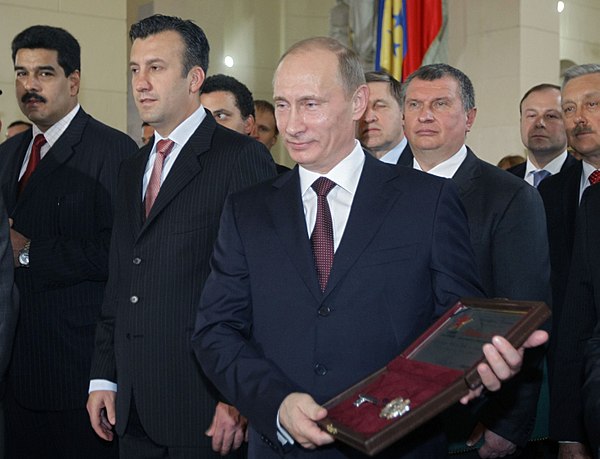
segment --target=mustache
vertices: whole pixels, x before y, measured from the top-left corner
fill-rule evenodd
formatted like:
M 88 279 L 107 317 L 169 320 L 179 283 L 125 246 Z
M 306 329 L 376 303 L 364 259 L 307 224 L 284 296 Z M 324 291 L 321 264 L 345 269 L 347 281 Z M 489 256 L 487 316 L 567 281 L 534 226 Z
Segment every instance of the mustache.
M 46 103 L 47 101 L 44 97 L 32 92 L 27 92 L 22 96 L 21 100 L 23 103 L 27 102 L 31 100 L 40 101 L 38 102 Z
M 572 131 L 573 135 L 577 135 L 583 133 L 591 133 L 593 132 L 592 129 L 586 126 L 580 125 L 576 125 L 573 129 Z

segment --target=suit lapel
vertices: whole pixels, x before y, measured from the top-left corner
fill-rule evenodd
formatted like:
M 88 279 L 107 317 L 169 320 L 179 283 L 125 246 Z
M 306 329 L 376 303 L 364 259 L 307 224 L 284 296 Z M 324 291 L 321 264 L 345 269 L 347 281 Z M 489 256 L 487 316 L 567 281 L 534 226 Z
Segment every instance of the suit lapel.
M 28 196 L 32 195 L 40 184 L 44 183 L 44 180 L 71 157 L 75 152 L 74 148 L 80 143 L 85 128 L 90 118 L 81 107 L 67 128 L 50 149 L 33 172 L 25 188 L 19 198 L 19 203 L 28 199 Z
M 348 221 L 341 241 L 335 255 L 332 269 L 325 293 L 325 297 L 332 292 L 363 253 L 372 241 L 396 200 L 400 193 L 387 191 L 392 185 L 391 180 L 398 184 L 398 174 L 394 167 L 384 164 L 373 158 L 369 154 L 365 154 L 365 163 L 354 199 Z
M 275 230 L 290 260 L 295 266 L 298 274 L 318 302 L 322 297 L 322 293 L 319 288 L 315 265 L 307 229 L 301 195 L 298 168 L 291 172 L 283 175 L 273 182 L 273 187 L 277 189 L 267 200 L 268 209 L 275 226 Z
M 467 199 L 470 194 L 477 191 L 476 182 L 481 175 L 481 168 L 477 158 L 471 150 L 467 146 L 467 154 L 464 160 L 452 178 L 453 181 L 457 184 L 461 200 Z
M 413 168 L 413 159 L 414 157 L 409 143 L 407 143 L 405 147 L 398 160 L 397 164 L 398 166 L 407 167 Z
M 180 192 L 202 169 L 199 158 L 210 149 L 210 147 L 216 126 L 216 122 L 212 116 L 207 115 L 200 125 L 185 144 L 166 178 L 161 186 L 160 191 L 145 223 L 144 227 L 148 226 L 161 212 Z
M 120 180 L 124 187 L 123 194 L 127 203 L 127 214 L 130 221 L 129 227 L 133 230 L 134 238 L 139 234 L 145 219 L 145 211 L 142 200 L 143 177 L 148 159 L 152 146 L 149 144 L 140 149 L 138 153 L 129 161 L 123 162 L 121 173 L 125 176 Z

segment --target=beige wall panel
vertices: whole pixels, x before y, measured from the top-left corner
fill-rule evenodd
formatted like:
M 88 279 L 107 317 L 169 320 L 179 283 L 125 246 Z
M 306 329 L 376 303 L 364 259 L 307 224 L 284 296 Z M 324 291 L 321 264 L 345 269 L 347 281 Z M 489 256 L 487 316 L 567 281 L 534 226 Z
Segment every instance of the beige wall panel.
M 520 140 L 518 126 L 515 134 L 515 127 L 510 125 L 502 125 L 498 126 L 485 128 L 475 128 L 473 132 L 468 135 L 467 144 L 471 147 L 478 157 L 494 165 L 504 156 L 509 155 L 524 155 L 523 146 Z
M 519 2 L 520 10 L 520 25 L 523 27 L 530 27 L 535 29 L 549 31 L 555 33 L 557 32 L 559 20 L 559 14 L 557 10 L 557 0 L 526 0 Z
M 89 90 L 82 94 L 80 98 L 80 102 L 82 106 L 90 115 L 108 125 L 120 130 L 125 131 L 127 123 L 127 112 L 125 103 L 127 95 L 126 91 L 121 93 L 93 90 Z
M 126 2 L 122 0 L 83 1 L 79 0 L 60 0 L 60 8 L 61 12 L 79 14 L 86 16 L 94 16 L 118 19 L 120 20 L 124 18 L 126 13 Z
M 4 5 L 11 5 L 31 9 L 37 9 L 49 11 L 56 11 L 59 9 L 60 1 L 58 0 L 47 0 L 49 1 L 41 0 L 2 0 L 0 3 L 0 9 L 2 9 L 2 19 L 4 19 Z
M 464 11 L 466 20 L 464 24 L 465 30 L 467 35 L 479 35 L 491 31 L 504 29 L 513 27 L 518 23 L 519 9 L 519 0 L 460 0 L 456 3 L 462 3 L 464 7 Z M 456 8 L 452 4 L 457 0 L 448 0 L 449 8 Z
M 543 30 L 527 28 L 522 28 L 520 33 L 521 37 L 520 74 L 522 83 L 521 90 L 523 93 L 533 85 L 543 82 L 558 84 L 559 82 L 560 64 L 559 49 L 560 40 L 558 32 L 548 32 Z

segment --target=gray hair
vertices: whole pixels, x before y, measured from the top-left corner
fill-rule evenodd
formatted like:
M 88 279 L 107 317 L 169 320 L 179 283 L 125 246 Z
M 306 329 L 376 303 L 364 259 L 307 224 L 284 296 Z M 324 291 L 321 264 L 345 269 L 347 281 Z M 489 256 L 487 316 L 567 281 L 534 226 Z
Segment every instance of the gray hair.
M 569 68 L 565 71 L 562 86 L 563 90 L 567 82 L 575 78 L 589 74 L 600 73 L 600 64 L 595 64 L 591 63 L 589 64 L 585 64 L 573 66 Z

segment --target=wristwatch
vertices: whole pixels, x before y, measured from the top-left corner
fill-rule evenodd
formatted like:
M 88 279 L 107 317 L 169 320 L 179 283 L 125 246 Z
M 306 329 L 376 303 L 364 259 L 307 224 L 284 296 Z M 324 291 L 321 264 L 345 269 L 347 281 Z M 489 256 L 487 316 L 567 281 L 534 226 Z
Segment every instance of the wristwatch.
M 18 260 L 21 267 L 25 267 L 28 268 L 29 266 L 29 251 L 31 243 L 31 242 L 32 241 L 28 240 L 23 247 L 19 252 L 19 255 Z

